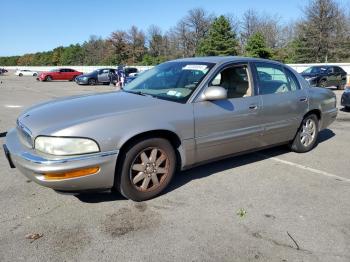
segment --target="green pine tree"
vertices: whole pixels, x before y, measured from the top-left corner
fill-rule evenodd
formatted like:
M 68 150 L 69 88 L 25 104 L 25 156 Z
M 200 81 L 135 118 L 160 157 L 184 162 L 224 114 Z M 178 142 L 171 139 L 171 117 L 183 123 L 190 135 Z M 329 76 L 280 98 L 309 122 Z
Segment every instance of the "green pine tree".
M 251 57 L 262 58 L 268 59 L 272 57 L 273 54 L 271 49 L 267 47 L 265 39 L 263 35 L 259 32 L 257 32 L 250 37 L 247 42 L 246 48 L 246 55 Z
M 201 42 L 198 47 L 197 54 L 203 56 L 218 56 L 237 55 L 238 43 L 235 32 L 233 31 L 229 21 L 225 16 L 220 16 L 215 19 L 210 28 L 208 34 Z

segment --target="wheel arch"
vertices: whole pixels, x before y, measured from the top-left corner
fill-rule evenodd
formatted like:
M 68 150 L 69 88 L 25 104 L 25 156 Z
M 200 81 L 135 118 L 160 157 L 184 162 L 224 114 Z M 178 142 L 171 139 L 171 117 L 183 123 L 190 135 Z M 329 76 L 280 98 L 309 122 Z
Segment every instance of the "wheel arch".
M 124 156 L 127 149 L 133 144 L 145 139 L 154 138 L 163 138 L 169 141 L 173 147 L 176 155 L 176 168 L 177 170 L 181 169 L 183 160 L 183 151 L 181 147 L 182 143 L 180 137 L 174 132 L 169 130 L 163 129 L 157 129 L 155 130 L 151 130 L 142 132 L 131 136 L 123 142 L 119 150 L 119 153 L 117 158 L 116 169 L 116 175 L 119 171 L 121 167 L 121 161 Z
M 303 119 L 309 115 L 314 114 L 316 115 L 319 121 L 323 118 L 322 117 L 321 110 L 317 109 L 312 109 L 308 111 L 303 117 Z

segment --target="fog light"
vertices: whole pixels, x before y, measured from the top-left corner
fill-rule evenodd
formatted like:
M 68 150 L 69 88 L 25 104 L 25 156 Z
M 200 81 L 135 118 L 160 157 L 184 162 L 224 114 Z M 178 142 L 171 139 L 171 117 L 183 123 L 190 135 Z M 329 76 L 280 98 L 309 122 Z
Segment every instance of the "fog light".
M 44 173 L 43 175 L 45 180 L 57 180 L 73 178 L 85 176 L 95 174 L 98 172 L 99 172 L 100 168 L 98 167 L 89 167 L 91 168 L 87 168 L 70 171 L 61 172 L 53 173 Z

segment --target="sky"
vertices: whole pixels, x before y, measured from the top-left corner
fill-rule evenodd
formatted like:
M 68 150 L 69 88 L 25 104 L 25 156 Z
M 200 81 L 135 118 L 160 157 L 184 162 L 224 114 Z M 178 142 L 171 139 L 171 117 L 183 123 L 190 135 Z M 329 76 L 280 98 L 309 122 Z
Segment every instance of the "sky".
M 149 0 L 145 1 L 141 0 L 64 0 L 0 0 L 0 56 L 20 55 L 30 53 L 50 50 L 61 45 L 65 46 L 77 43 L 82 43 L 92 35 L 108 37 L 113 30 L 128 30 L 133 24 L 147 32 L 147 27 L 153 24 L 158 25 L 164 32 L 176 24 L 190 9 L 200 7 L 215 15 L 232 14 L 236 17 L 241 17 L 245 11 L 252 8 L 262 13 L 280 17 L 283 23 L 298 19 L 302 14 L 301 8 L 308 2 L 304 0 L 227 0 Z

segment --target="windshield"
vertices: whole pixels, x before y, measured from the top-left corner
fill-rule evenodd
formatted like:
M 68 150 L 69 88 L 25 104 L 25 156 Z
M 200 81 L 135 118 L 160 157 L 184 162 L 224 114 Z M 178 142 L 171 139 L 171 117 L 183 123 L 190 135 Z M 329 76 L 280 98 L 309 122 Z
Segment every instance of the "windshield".
M 214 63 L 194 62 L 168 62 L 159 65 L 141 74 L 134 80 L 125 86 L 123 90 L 127 92 L 131 92 L 146 95 L 151 95 L 158 98 L 169 100 L 182 103 L 185 103 L 196 88 L 212 67 L 213 67 Z
M 303 73 L 310 74 L 316 74 L 323 73 L 327 71 L 327 67 L 311 67 L 309 68 L 304 71 L 303 72 Z

